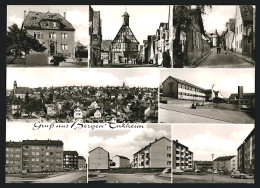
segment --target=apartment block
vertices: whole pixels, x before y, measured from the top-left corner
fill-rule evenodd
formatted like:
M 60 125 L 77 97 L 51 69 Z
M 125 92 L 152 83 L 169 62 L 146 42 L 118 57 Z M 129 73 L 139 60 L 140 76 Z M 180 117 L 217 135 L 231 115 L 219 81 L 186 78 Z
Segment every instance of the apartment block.
M 22 143 L 20 142 L 15 142 L 9 141 L 11 142 L 6 142 L 6 162 L 5 169 L 6 173 L 21 173 L 22 169 Z
M 82 156 L 78 156 L 78 169 L 81 170 L 85 170 L 86 168 L 86 159 Z
M 172 140 L 172 168 L 175 169 L 179 169 L 184 170 L 190 168 L 192 168 L 193 162 L 193 152 L 190 151 L 188 147 L 178 142 L 180 141 L 176 140 Z
M 133 168 L 162 168 L 171 167 L 171 142 L 168 138 L 164 137 L 159 138 L 161 139 L 155 139 L 155 141 L 149 144 L 141 149 L 133 155 L 133 159 L 134 165 L 133 163 Z
M 88 160 L 89 170 L 108 170 L 109 168 L 109 152 L 102 148 L 102 147 L 98 147 L 90 151 L 89 152 L 89 156 Z
M 237 169 L 237 156 L 233 155 L 231 156 L 223 156 L 216 158 L 213 162 L 213 169 L 228 171 L 238 170 Z
M 124 156 L 116 155 L 112 157 L 112 160 L 115 164 L 116 165 L 112 167 L 114 168 L 129 168 L 130 166 L 130 159 Z
M 78 169 L 78 152 L 76 151 L 63 151 L 63 168 L 68 170 L 69 168 L 69 170 Z

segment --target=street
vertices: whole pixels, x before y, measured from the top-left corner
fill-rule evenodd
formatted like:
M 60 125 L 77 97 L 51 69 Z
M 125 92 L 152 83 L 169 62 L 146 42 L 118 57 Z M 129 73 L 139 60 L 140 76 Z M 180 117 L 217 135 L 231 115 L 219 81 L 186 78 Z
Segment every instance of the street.
M 217 54 L 216 49 L 217 48 L 213 48 L 211 53 L 201 61 L 198 65 L 198 67 L 209 68 L 252 68 L 256 67 L 251 63 L 236 56 L 228 52 L 225 55 L 225 52 L 222 47 L 222 49 L 220 54 Z
M 170 183 L 170 176 L 168 179 L 164 179 L 157 177 L 154 176 L 154 174 L 126 174 L 108 173 L 101 173 L 97 174 L 94 174 L 99 176 L 95 178 L 90 178 L 89 176 L 89 182 L 93 181 L 106 180 L 107 180 L 107 183 Z
M 245 179 L 231 178 L 230 175 L 209 174 L 203 175 L 199 175 L 200 174 L 196 175 L 172 175 L 173 181 L 173 183 L 254 183 L 254 179 Z
M 24 177 L 6 177 L 6 183 L 70 183 L 82 177 L 87 175 L 87 172 L 83 171 L 76 171 L 78 172 L 74 172 L 58 173 L 45 178 L 33 177 L 28 178 Z
M 248 124 L 248 123 L 252 124 L 254 123 L 254 119 L 245 113 L 246 112 L 227 110 L 217 109 L 216 108 L 212 109 L 193 109 L 182 107 L 172 104 L 164 104 L 160 103 L 159 108 L 159 121 L 162 123 L 231 123 Z

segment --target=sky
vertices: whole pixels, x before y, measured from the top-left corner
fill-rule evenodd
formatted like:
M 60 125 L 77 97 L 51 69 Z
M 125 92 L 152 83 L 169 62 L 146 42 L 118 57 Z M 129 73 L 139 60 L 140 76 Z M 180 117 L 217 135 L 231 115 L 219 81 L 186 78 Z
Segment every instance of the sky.
M 226 31 L 226 22 L 228 22 L 230 18 L 235 18 L 236 8 L 236 6 L 234 5 L 214 5 L 213 4 L 212 9 L 208 8 L 206 8 L 206 14 L 202 16 L 203 20 L 204 26 L 205 31 L 209 33 L 213 33 L 217 28 L 218 34 L 221 34 L 225 29 Z
M 87 45 L 88 45 L 88 41 L 89 21 L 89 6 L 87 5 L 73 6 L 75 5 L 22 5 L 8 5 L 7 8 L 7 27 L 15 23 L 16 23 L 20 28 L 24 19 L 24 11 L 28 12 L 31 11 L 48 12 L 48 10 L 52 13 L 60 13 L 63 17 L 63 13 L 66 12 L 66 19 L 72 24 L 76 31 L 75 32 L 75 41 L 79 40 L 82 44 Z
M 20 141 L 28 139 L 31 140 L 45 140 L 49 139 L 54 140 L 59 140 L 63 141 L 63 150 L 77 151 L 79 155 L 84 156 L 87 161 L 88 147 L 88 133 L 85 129 L 80 130 L 64 129 L 53 129 L 49 130 L 47 129 L 43 129 L 33 130 L 33 124 L 27 123 L 8 123 L 7 121 L 6 128 L 6 141 Z
M 195 124 L 173 124 L 172 132 L 172 136 L 173 140 L 178 140 L 178 142 L 188 147 L 193 153 L 193 160 L 212 160 L 211 154 L 214 154 L 214 159 L 221 156 L 233 155 L 237 155 L 237 149 L 254 128 L 254 125 L 248 125 L 250 124 L 243 125 L 239 124 L 233 125 L 211 125 L 213 124 L 208 125 L 202 124 L 203 125 Z
M 144 6 L 146 5 L 134 6 L 129 5 L 127 6 L 110 6 L 108 5 L 104 6 L 96 6 L 92 6 L 95 11 L 101 11 L 102 27 L 102 34 L 103 39 L 108 39 L 113 40 L 120 28 L 122 24 L 122 16 L 126 10 L 130 16 L 129 24 L 130 22 L 130 27 L 140 44 L 146 39 L 148 35 L 156 35 L 156 29 L 158 29 L 161 22 L 168 23 L 168 18 L 169 6 L 167 5 L 162 6 L 156 5 Z M 225 29 L 225 25 L 228 20 L 235 17 L 236 5 L 224 5 L 220 6 L 214 5 L 211 9 L 206 7 L 206 14 L 202 16 L 203 18 L 205 30 L 210 33 L 215 32 L 216 28 L 220 35 Z
M 228 98 L 231 93 L 237 93 L 238 89 L 238 86 L 243 86 L 244 93 L 255 93 L 255 69 L 165 69 L 160 71 L 160 84 L 166 79 L 170 76 L 177 78 L 206 89 L 211 89 L 213 83 L 214 85 L 213 91 L 220 91 L 223 96 L 224 97 Z
M 89 131 L 89 150 L 94 149 L 99 146 L 102 147 L 110 153 L 110 158 L 116 155 L 124 156 L 129 158 L 131 163 L 133 158 L 133 154 L 140 150 L 142 148 L 147 145 L 151 142 L 155 141 L 156 137 L 158 139 L 164 136 L 171 140 L 171 124 L 148 124 L 146 128 L 142 129 L 119 130 L 99 130 Z
M 70 86 L 74 85 L 79 86 L 84 86 L 89 85 L 98 87 L 101 86 L 122 86 L 124 81 L 126 86 L 133 87 L 148 87 L 157 88 L 159 85 L 159 70 L 157 69 L 106 69 L 88 69 L 70 68 L 72 69 L 62 68 L 55 69 L 47 68 L 9 68 L 7 71 L 7 89 L 13 89 L 13 84 L 16 79 L 17 85 L 21 87 L 26 87 L 35 88 L 40 87 L 63 86 Z

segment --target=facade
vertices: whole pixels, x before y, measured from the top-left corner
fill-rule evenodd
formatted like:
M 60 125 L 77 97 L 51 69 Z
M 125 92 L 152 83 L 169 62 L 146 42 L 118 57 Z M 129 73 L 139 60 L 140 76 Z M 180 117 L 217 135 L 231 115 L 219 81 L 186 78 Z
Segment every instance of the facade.
M 130 159 L 126 157 L 118 155 L 116 155 L 112 157 L 112 160 L 115 164 L 114 168 L 130 168 Z
M 214 158 L 213 165 L 213 169 L 221 170 L 226 171 L 233 171 L 237 170 L 237 156 L 233 155 L 234 156 L 222 156 L 215 159 Z
M 198 169 L 202 171 L 207 171 L 208 169 L 212 169 L 213 167 L 213 162 L 211 161 L 193 161 L 193 169 Z
M 131 63 L 135 62 L 138 57 L 139 59 L 139 54 L 138 49 L 139 43 L 133 33 L 129 26 L 129 15 L 126 11 L 123 16 L 123 23 L 116 36 L 112 42 L 111 43 L 111 57 L 112 63 Z
M 90 151 L 89 150 L 89 155 L 88 160 L 89 170 L 108 170 L 109 168 L 109 161 L 110 157 L 109 156 L 109 152 L 105 150 L 101 147 L 98 147 L 94 149 Z
M 255 164 L 255 130 L 254 128 L 251 132 L 243 142 L 238 148 L 237 150 L 238 158 L 238 170 L 245 173 L 250 174 L 254 174 Z
M 238 86 L 238 91 L 237 95 L 236 93 L 231 94 L 229 98 L 229 103 L 233 104 L 242 105 L 246 105 L 247 107 L 248 108 L 255 109 L 255 93 L 243 93 L 243 86 Z
M 247 56 L 252 57 L 253 47 L 253 7 L 250 5 L 238 5 L 236 6 L 235 25 L 235 51 Z
M 163 96 L 166 96 L 171 97 L 176 99 L 180 99 L 198 101 L 208 101 L 212 99 L 212 94 L 211 90 L 208 90 L 194 85 L 185 81 L 169 76 L 162 84 L 163 86 Z
M 23 140 L 22 143 L 22 155 L 23 165 L 22 170 L 26 170 L 28 172 L 51 171 L 61 171 L 63 168 L 63 142 L 59 140 Z
M 144 147 L 133 155 L 134 168 L 162 168 L 171 167 L 171 142 L 168 138 L 164 137 L 159 138 L 161 139 L 155 139 L 155 141 L 151 143 Z
M 77 151 L 63 151 L 63 169 L 75 170 L 78 169 L 78 155 Z
M 74 110 L 74 118 L 77 119 L 82 119 L 83 118 L 83 114 L 82 110 L 78 107 Z
M 235 19 L 229 19 L 229 22 L 226 23 L 226 27 L 225 40 L 227 49 L 233 51 L 235 48 Z
M 66 20 L 66 12 L 63 16 L 58 13 L 52 13 L 48 12 L 46 13 L 31 11 L 30 10 L 26 16 L 26 11 L 24 11 L 24 20 L 22 26 L 28 33 L 36 39 L 48 49 L 43 52 L 50 56 L 62 54 L 68 57 L 73 58 L 75 57 L 75 42 L 74 40 L 75 30 L 71 23 Z
M 101 61 L 101 52 L 102 34 L 102 22 L 101 18 L 100 11 L 94 11 L 92 7 L 90 5 L 89 8 L 89 26 L 90 46 L 89 57 L 90 61 L 89 62 L 90 66 L 94 66 L 95 67 L 100 65 Z
M 110 60 L 111 60 L 110 57 L 110 49 L 112 40 L 102 40 L 101 49 L 101 59 L 103 62 L 103 64 L 109 64 Z
M 172 169 L 178 169 L 185 170 L 189 168 L 192 168 L 193 164 L 193 152 L 189 151 L 189 148 L 186 146 L 178 142 L 178 140 L 172 140 Z
M 16 97 L 21 99 L 25 99 L 26 94 L 29 94 L 27 95 L 31 94 L 30 89 L 29 87 L 18 87 L 17 85 L 17 81 L 14 81 L 13 88 L 13 93 Z
M 82 156 L 78 156 L 78 169 L 81 170 L 85 170 L 86 168 L 86 159 Z
M 22 169 L 22 143 L 20 142 L 15 142 L 9 141 L 11 142 L 6 142 L 6 159 L 5 172 L 8 173 L 21 173 Z

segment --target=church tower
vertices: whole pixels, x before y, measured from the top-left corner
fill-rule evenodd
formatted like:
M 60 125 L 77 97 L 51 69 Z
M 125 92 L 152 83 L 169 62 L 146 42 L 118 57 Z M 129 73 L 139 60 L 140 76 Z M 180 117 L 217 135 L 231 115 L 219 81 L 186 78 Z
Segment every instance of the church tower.
M 122 15 L 123 19 L 123 25 L 128 26 L 129 26 L 129 17 L 130 17 L 128 13 L 126 12 Z
M 13 86 L 13 92 L 15 95 L 17 87 L 17 83 L 15 79 Z

